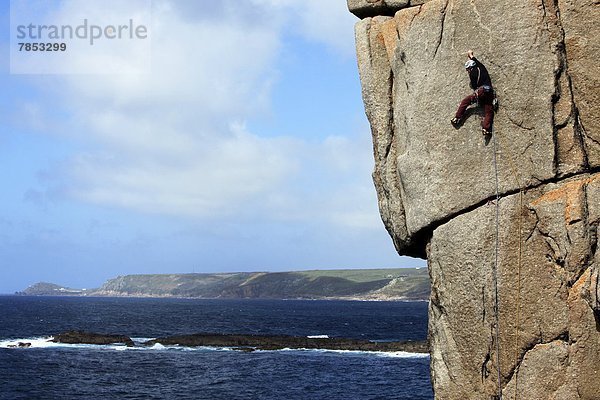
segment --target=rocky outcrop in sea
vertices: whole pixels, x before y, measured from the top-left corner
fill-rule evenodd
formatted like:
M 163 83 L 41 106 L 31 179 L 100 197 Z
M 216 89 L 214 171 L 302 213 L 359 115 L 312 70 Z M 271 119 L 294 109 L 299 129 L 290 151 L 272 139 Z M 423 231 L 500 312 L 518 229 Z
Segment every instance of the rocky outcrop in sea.
M 348 0 L 349 10 L 360 18 L 356 25 L 356 43 L 365 109 L 372 128 L 375 164 L 374 177 L 381 216 L 400 254 L 427 258 L 432 284 L 429 315 L 432 379 L 436 400 L 505 398 L 578 400 L 600 398 L 600 293 L 597 242 L 600 213 L 600 51 L 600 3 L 589 0 L 474 0 Z M 463 65 L 469 48 L 489 69 L 500 104 L 491 136 L 483 137 L 480 127 L 481 111 L 474 109 L 458 130 L 449 123 L 461 99 L 471 92 Z
M 139 346 L 154 346 L 158 344 L 165 346 L 200 347 L 224 347 L 244 351 L 294 349 L 306 349 L 360 351 L 426 353 L 428 349 L 427 341 L 410 341 L 380 342 L 343 338 L 332 338 L 324 336 L 314 337 L 304 337 L 281 335 L 227 334 L 198 333 L 196 334 L 168 336 L 153 339 L 137 344 Z M 106 345 L 113 344 L 124 344 L 131 347 L 136 345 L 130 337 L 123 335 L 105 334 L 81 331 L 68 331 L 54 336 L 50 341 L 57 343 Z
M 107 334 L 103 334 L 76 330 L 72 330 L 55 335 L 50 341 L 55 343 L 76 344 L 108 345 L 109 344 L 124 344 L 127 346 L 134 346 L 134 342 L 130 337 L 123 335 Z

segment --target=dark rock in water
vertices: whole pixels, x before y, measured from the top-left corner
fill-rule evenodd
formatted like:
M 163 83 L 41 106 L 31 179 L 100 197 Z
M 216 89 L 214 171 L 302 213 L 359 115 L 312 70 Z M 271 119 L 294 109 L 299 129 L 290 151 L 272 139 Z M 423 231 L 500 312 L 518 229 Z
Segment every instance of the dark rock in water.
M 82 331 L 69 331 L 54 336 L 51 342 L 73 344 L 85 344 L 104 345 L 122 343 L 129 347 L 134 346 L 134 342 L 128 336 L 122 335 L 101 334 Z
M 156 344 L 167 345 L 177 345 L 189 347 L 205 346 L 210 347 L 230 347 L 245 351 L 260 350 L 301 349 L 345 350 L 360 351 L 380 351 L 384 352 L 399 351 L 428 353 L 428 343 L 424 341 L 378 342 L 363 340 L 340 338 L 316 338 L 288 336 L 253 335 L 231 334 L 190 334 L 158 338 L 145 342 L 144 345 L 151 346 Z
M 6 347 L 11 348 L 27 348 L 31 347 L 31 343 L 27 342 L 18 342 L 18 344 L 16 345 L 9 345 Z

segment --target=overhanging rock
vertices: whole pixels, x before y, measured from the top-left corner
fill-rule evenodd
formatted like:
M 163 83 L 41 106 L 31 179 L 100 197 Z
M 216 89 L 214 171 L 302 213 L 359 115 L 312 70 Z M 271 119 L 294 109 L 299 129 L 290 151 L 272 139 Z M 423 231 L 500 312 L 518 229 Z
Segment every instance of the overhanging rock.
M 351 12 L 360 18 L 372 17 L 382 15 L 394 15 L 395 12 L 401 9 L 422 4 L 430 0 L 347 0 L 348 8 Z

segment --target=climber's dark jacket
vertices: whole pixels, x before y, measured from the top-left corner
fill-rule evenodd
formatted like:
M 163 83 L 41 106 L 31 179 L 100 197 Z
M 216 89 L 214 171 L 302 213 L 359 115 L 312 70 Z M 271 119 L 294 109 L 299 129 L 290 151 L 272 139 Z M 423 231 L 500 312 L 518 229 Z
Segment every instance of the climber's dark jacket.
M 484 114 L 481 124 L 482 128 L 487 132 L 491 132 L 494 114 L 493 102 L 494 98 L 494 94 L 490 76 L 484 65 L 479 62 L 475 57 L 470 58 L 475 62 L 475 66 L 467 70 L 470 80 L 470 85 L 474 92 L 463 99 L 460 104 L 455 115 L 455 119 L 460 121 L 464 118 L 467 108 L 472 104 L 477 104 L 483 108 Z
M 474 57 L 471 60 L 475 61 L 476 65 L 468 71 L 470 79 L 470 86 L 473 90 L 477 90 L 479 87 L 486 86 L 490 88 L 486 90 L 492 90 L 492 86 L 491 79 L 487 70 L 485 66 L 481 63 Z

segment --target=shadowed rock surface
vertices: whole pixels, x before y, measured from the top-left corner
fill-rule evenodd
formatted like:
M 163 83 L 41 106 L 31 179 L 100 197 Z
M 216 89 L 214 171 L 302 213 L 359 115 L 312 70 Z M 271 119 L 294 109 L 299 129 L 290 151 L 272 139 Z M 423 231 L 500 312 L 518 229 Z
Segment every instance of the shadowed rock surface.
M 356 43 L 363 98 L 373 137 L 375 165 L 373 174 L 381 216 L 399 253 L 428 259 L 432 288 L 429 313 L 432 379 L 436 400 L 490 399 L 501 394 L 505 398 L 579 400 L 600 398 L 600 287 L 597 242 L 600 219 L 600 82 L 600 2 L 596 0 L 430 0 L 418 5 L 375 0 L 348 0 L 349 9 L 362 19 L 356 23 Z M 470 92 L 463 65 L 469 48 L 487 66 L 501 104 L 495 117 L 492 140 L 485 140 L 480 133 L 480 113 L 476 109 L 458 130 L 449 125 L 460 100 Z M 499 321 L 496 325 L 496 282 Z

